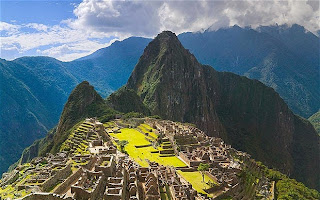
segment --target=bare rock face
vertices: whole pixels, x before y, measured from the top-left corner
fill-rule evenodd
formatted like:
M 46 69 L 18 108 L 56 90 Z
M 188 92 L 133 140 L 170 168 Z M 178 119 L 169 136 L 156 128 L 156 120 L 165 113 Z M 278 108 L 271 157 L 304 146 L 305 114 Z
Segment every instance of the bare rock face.
M 140 97 L 144 104 L 148 107 L 152 114 L 159 115 L 163 118 L 178 121 L 194 123 L 209 135 L 221 137 L 237 149 L 245 151 L 252 155 L 255 159 L 264 162 L 270 167 L 274 167 L 313 188 L 320 187 L 316 184 L 319 179 L 319 137 L 310 123 L 293 114 L 286 104 L 274 90 L 258 81 L 226 72 L 218 72 L 208 66 L 201 65 L 191 53 L 183 47 L 174 33 L 166 31 L 159 34 L 145 49 L 129 79 L 126 88 L 134 90 Z

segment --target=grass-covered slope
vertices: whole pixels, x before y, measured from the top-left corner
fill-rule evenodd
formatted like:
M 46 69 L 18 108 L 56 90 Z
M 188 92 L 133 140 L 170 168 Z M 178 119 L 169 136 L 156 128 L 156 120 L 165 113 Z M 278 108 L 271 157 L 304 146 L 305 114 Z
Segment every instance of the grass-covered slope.
M 271 88 L 266 86 L 260 82 L 227 72 L 217 72 L 212 67 L 201 65 L 192 54 L 182 46 L 177 37 L 172 32 L 162 32 L 147 46 L 145 50 L 128 81 L 126 87 L 135 91 L 154 116 L 158 115 L 165 119 L 194 123 L 208 134 L 221 137 L 237 149 L 245 151 L 252 155 L 255 159 L 262 161 L 269 166 L 274 167 L 314 188 L 318 187 L 319 169 L 319 149 L 318 136 L 311 124 L 293 114 L 281 97 Z
M 310 117 L 309 120 L 312 124 L 320 136 L 320 111 L 317 112 Z

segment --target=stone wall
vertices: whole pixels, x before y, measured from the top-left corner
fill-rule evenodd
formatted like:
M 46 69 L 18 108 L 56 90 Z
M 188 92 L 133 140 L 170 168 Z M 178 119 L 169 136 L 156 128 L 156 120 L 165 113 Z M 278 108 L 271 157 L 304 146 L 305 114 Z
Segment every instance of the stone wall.
M 64 168 L 58 171 L 57 171 L 55 175 L 51 177 L 42 184 L 42 191 L 43 191 L 47 192 L 51 190 L 54 185 L 57 184 L 58 181 L 62 179 L 65 179 L 72 173 L 71 166 L 70 164 Z
M 71 186 L 71 193 L 75 193 L 74 194 L 75 199 L 80 200 L 86 200 L 90 198 L 90 193 L 83 189 L 83 188 L 76 186 L 72 185 L 74 186 Z
M 59 195 L 50 193 L 33 193 L 28 195 L 21 199 L 24 200 L 75 200 L 71 197 L 69 197 L 65 198 Z
M 96 186 L 92 192 L 91 195 L 90 200 L 99 200 L 103 198 L 104 191 L 107 183 L 104 176 L 101 176 L 98 181 L 97 185 Z
M 9 176 L 7 180 L 2 183 L 0 183 L 1 188 L 2 186 L 10 184 L 16 181 L 19 177 L 19 172 L 18 170 L 14 170 L 13 172 L 8 175 Z
M 209 178 L 213 180 L 217 183 L 218 183 L 218 181 L 215 176 L 214 176 L 210 173 L 206 171 L 205 173 Z
M 83 167 L 89 170 L 90 170 L 95 166 L 93 165 L 97 162 L 98 158 L 97 156 L 93 156 L 95 157 L 91 158 L 89 162 L 85 165 Z
M 180 151 L 179 153 L 179 157 L 186 163 L 190 166 L 190 161 L 188 157 L 186 156 L 184 152 Z
M 53 193 L 59 194 L 63 194 L 71 184 L 75 182 L 80 177 L 83 172 L 82 168 L 79 169 L 73 174 L 65 180 L 62 184 L 57 187 Z
M 233 199 L 239 199 L 236 195 L 238 192 L 242 190 L 242 188 L 240 184 L 239 183 L 237 184 L 228 190 L 217 197 L 216 196 L 215 200 L 220 200 L 225 199 L 229 197 L 233 197 Z M 242 199 L 241 197 L 240 199 Z

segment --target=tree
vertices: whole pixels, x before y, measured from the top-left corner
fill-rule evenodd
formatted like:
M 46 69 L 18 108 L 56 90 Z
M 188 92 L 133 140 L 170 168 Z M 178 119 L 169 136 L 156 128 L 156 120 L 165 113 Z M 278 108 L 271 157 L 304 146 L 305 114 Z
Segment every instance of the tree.
M 199 172 L 200 170 L 203 180 L 204 183 L 204 172 L 208 170 L 210 166 L 208 165 L 210 164 L 204 163 L 200 163 L 200 164 L 197 169 Z
M 125 147 L 129 142 L 126 140 L 121 140 L 118 142 L 119 148 L 120 146 L 120 151 L 123 153 L 125 153 Z

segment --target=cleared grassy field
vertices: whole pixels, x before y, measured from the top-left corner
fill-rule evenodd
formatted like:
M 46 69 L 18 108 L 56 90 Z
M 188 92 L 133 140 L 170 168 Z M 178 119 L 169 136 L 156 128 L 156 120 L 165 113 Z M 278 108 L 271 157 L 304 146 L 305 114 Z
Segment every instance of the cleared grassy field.
M 200 172 L 197 171 L 193 172 L 182 172 L 181 170 L 177 170 L 177 171 L 185 180 L 189 182 L 196 191 L 200 193 L 207 194 L 203 189 L 207 189 L 210 187 L 206 183 L 210 181 L 213 182 L 215 181 L 211 179 L 211 178 L 206 175 L 205 176 L 205 182 L 203 182 L 202 176 Z M 208 196 L 211 196 L 209 193 Z
M 147 147 L 137 148 L 134 146 L 141 145 L 148 145 L 151 143 L 150 142 L 146 140 L 145 135 L 134 129 L 124 128 L 125 129 L 121 129 L 121 133 L 113 134 L 115 133 L 109 134 L 113 137 L 118 139 L 119 140 L 126 140 L 129 142 L 125 149 L 128 152 L 129 156 L 142 166 L 145 167 L 149 166 L 147 160 L 153 161 L 165 166 L 169 165 L 170 166 L 178 167 L 182 167 L 186 166 L 185 163 L 175 156 L 167 157 L 160 157 L 160 153 L 150 153 L 159 149 L 156 149 L 152 146 Z

